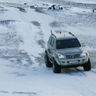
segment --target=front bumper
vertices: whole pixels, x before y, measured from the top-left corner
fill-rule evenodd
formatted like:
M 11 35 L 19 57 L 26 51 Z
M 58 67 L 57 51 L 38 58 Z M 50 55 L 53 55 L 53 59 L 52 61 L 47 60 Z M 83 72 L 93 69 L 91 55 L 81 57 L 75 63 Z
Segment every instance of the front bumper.
M 58 63 L 60 65 L 66 66 L 69 65 L 67 66 L 78 65 L 82 65 L 86 63 L 87 61 L 88 63 L 88 57 L 84 57 L 80 58 L 70 59 L 60 59 Z

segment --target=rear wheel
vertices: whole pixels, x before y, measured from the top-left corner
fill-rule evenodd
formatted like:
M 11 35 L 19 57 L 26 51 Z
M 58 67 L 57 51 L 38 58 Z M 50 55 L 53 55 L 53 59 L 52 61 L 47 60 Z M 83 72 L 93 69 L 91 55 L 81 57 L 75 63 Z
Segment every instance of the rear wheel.
M 47 52 L 45 50 L 45 61 L 46 67 L 52 67 L 52 64 L 49 60 L 49 58 Z
M 53 72 L 56 73 L 61 73 L 61 66 L 57 64 L 57 63 L 54 59 L 53 61 Z
M 91 63 L 89 58 L 88 62 L 83 65 L 84 71 L 90 71 L 91 69 Z

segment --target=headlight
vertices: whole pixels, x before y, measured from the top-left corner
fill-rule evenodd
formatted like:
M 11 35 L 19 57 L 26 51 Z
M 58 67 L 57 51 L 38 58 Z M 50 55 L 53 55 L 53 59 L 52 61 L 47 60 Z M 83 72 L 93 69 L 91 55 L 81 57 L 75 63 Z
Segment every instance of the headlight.
M 61 58 L 65 58 L 65 56 L 59 53 L 58 52 L 58 56 L 61 60 Z
M 81 57 L 86 57 L 87 56 L 87 52 L 82 52 L 81 55 Z

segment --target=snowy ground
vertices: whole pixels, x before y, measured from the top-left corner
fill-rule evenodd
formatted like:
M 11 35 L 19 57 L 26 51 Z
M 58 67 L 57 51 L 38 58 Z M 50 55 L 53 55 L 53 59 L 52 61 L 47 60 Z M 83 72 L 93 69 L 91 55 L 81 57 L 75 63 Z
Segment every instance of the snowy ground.
M 0 96 L 62 96 L 60 95 L 69 96 L 95 96 L 96 94 L 96 82 L 95 84 L 96 76 L 96 41 L 96 31 L 95 33 L 96 27 L 96 13 L 93 13 L 92 11 L 95 5 L 95 0 L 84 0 L 87 2 L 82 2 L 82 0 L 79 0 L 79 2 L 75 2 L 74 0 L 67 0 L 69 1 L 64 0 L 60 0 L 60 3 L 64 9 L 62 11 L 52 10 L 48 10 L 48 7 L 54 3 L 58 3 L 58 0 L 46 0 L 46 2 L 43 0 L 35 0 L 37 1 L 31 0 L 0 0 L 0 54 Z M 54 74 L 51 69 L 45 67 L 44 58 L 44 53 L 46 45 L 46 43 L 50 34 L 50 29 L 57 29 L 61 30 L 70 31 L 76 35 L 78 37 L 82 44 L 85 43 L 86 45 L 85 49 L 89 51 L 91 59 L 92 66 L 92 70 L 88 72 L 84 72 L 82 68 L 77 68 L 63 69 L 61 74 Z M 72 2 L 71 3 L 66 5 L 68 1 Z M 85 3 L 87 7 L 84 6 Z

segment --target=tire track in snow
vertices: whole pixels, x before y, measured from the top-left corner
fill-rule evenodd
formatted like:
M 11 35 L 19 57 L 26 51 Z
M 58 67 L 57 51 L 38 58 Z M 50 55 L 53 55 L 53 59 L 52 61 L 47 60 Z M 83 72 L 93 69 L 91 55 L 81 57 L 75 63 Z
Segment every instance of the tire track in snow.
M 2 31 L 0 33 L 0 40 L 3 42 L 0 42 L 0 57 L 2 58 L 9 59 L 12 63 L 13 61 L 14 65 L 21 64 L 19 65 L 25 66 L 29 66 L 33 64 L 33 61 L 32 61 L 30 56 L 29 56 L 27 52 L 24 51 L 19 49 L 19 47 L 23 41 L 22 36 L 19 36 L 16 31 L 16 27 L 15 29 L 16 26 L 14 25 L 17 21 L 18 20 L 13 20 L 9 19 L 6 17 L 2 20 L 0 20 L 0 28 Z M 11 12 L 9 9 L 11 8 L 11 9 L 15 7 L 15 8 L 19 7 L 22 8 L 22 6 L 17 4 L 18 5 L 13 4 L 13 3 L 11 4 L 7 3 L 9 4 L 3 3 L 5 4 L 1 3 L 3 4 L 0 3 L 5 8 L 7 9 L 7 13 L 8 12 L 10 13 L 10 17 L 11 15 L 10 11 Z M 14 10 L 15 13 L 18 11 Z M 7 5 L 8 6 L 8 10 L 7 7 Z M 5 13 L 4 15 L 6 15 Z M 24 8 L 24 5 L 23 6 Z
M 43 49 L 45 49 L 45 42 L 43 37 L 44 35 L 41 28 L 41 24 L 37 21 L 32 21 L 32 24 L 36 26 L 37 26 L 38 30 L 39 28 L 40 30 L 36 35 L 34 39 L 35 39 L 37 44 Z M 44 53 L 38 53 L 39 56 L 37 57 L 35 57 L 35 60 L 38 64 L 39 62 L 39 66 L 40 65 L 44 64 Z
M 22 96 L 20 95 L 29 96 L 39 96 L 38 93 L 39 92 L 29 92 L 25 91 L 27 92 L 23 91 L 15 91 L 11 92 L 3 90 L 0 90 L 0 95 L 4 95 L 2 96 L 7 95 L 5 96 L 9 95 L 7 96 L 11 95 L 15 95 L 18 96 L 16 95 Z

